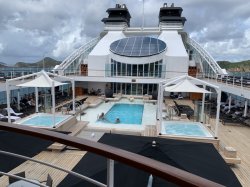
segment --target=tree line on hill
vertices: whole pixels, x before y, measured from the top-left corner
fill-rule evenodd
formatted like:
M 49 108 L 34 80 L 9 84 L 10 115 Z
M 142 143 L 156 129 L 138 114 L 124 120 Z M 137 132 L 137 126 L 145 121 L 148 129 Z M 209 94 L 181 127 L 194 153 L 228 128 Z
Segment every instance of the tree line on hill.
M 245 60 L 247 61 L 235 62 L 234 63 L 227 61 L 219 61 L 217 62 L 219 66 L 223 69 L 225 69 L 232 72 L 250 72 L 250 60 Z
M 22 62 L 18 62 L 13 66 L 12 67 L 33 67 L 44 68 L 42 67 L 47 68 L 52 68 L 61 63 L 61 61 L 58 61 L 54 59 L 49 57 L 45 57 L 45 58 L 37 62 L 33 63 Z M 11 67 L 6 64 L 7 63 L 0 62 L 0 68 L 9 67 Z

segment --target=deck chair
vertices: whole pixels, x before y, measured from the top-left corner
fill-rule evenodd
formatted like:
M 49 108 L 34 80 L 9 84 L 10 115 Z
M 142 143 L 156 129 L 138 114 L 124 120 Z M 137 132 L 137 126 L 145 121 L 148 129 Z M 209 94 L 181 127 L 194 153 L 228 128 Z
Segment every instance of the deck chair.
M 8 121 L 8 116 L 4 116 L 4 115 L 0 113 L 0 121 Z M 21 119 L 20 117 L 16 116 L 10 116 L 11 121 L 15 121 Z
M 46 184 L 47 186 L 52 187 L 53 180 L 49 174 L 48 173 Z
M 40 181 L 40 183 L 42 183 L 46 182 L 46 186 L 52 187 L 53 181 L 52 177 L 51 177 L 49 173 L 47 176 L 47 179 L 43 181 Z
M 23 113 L 17 113 L 11 108 L 9 108 L 10 114 L 15 114 L 13 115 L 18 116 L 23 115 Z M 5 109 L 8 113 L 8 108 L 6 108 Z
M 9 177 L 9 184 L 11 184 L 20 180 L 20 179 L 15 178 L 11 177 Z M 13 175 L 15 175 L 20 177 L 25 178 L 25 172 L 23 171 L 24 172 L 20 172 Z

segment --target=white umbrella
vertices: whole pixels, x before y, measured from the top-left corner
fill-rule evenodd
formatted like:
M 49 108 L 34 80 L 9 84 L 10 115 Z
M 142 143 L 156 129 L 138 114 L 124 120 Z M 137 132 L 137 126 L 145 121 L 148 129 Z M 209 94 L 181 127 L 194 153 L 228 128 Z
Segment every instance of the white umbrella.
M 187 79 L 185 79 L 181 81 L 176 84 L 171 86 L 165 87 L 165 91 L 170 92 L 182 92 L 199 93 L 212 93 L 204 89 L 197 86 Z
M 16 86 L 23 87 L 53 87 L 52 82 L 54 82 L 54 86 L 56 87 L 57 86 L 63 85 L 68 83 L 62 83 L 54 80 L 49 77 L 47 77 L 43 74 L 41 74 L 41 75 L 34 79 L 30 81 L 20 84 L 19 84 Z

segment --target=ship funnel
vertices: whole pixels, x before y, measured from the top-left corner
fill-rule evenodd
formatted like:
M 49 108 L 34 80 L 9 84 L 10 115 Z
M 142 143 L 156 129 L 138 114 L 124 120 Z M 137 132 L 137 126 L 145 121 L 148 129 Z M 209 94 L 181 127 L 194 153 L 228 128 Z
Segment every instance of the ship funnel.
M 102 21 L 103 22 L 105 23 L 105 30 L 123 30 L 130 26 L 130 19 L 131 17 L 129 12 L 125 4 L 117 4 L 116 3 L 115 8 L 111 8 L 107 9 L 107 13 L 109 14 L 107 18 L 103 18 Z
M 170 6 L 167 6 L 167 3 L 165 3 L 164 2 L 163 7 L 160 8 L 159 17 L 159 26 L 162 28 L 167 28 L 165 29 L 176 27 L 174 28 L 181 29 L 182 29 L 185 23 L 186 19 L 185 17 L 182 17 L 182 13 L 183 9 L 180 7 L 175 7 L 173 2 Z

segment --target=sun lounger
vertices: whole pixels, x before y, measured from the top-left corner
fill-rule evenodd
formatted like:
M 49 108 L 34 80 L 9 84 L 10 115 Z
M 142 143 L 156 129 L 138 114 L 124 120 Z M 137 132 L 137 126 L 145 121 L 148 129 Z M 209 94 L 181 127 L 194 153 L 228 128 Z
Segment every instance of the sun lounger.
M 7 121 L 8 117 L 9 116 L 5 116 L 1 114 L 0 114 L 0 121 L 6 121 L 7 123 L 8 119 Z M 10 116 L 11 121 L 15 121 L 21 119 L 20 117 L 16 116 Z
M 15 114 L 13 115 L 18 116 L 23 115 L 23 113 L 17 113 L 11 108 L 9 108 L 10 114 Z M 8 108 L 6 108 L 5 109 L 8 113 Z

